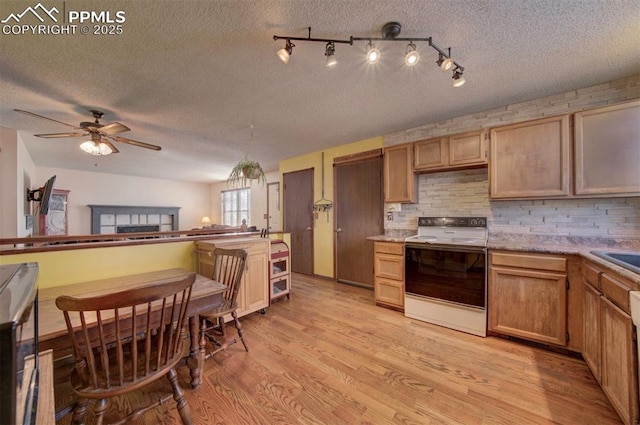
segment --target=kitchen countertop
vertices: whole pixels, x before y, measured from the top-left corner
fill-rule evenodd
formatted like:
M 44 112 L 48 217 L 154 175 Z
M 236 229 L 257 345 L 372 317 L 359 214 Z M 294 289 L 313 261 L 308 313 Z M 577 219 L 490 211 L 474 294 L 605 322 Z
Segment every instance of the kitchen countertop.
M 531 235 L 498 232 L 489 234 L 487 245 L 488 250 L 500 250 L 530 252 L 536 252 L 548 254 L 578 255 L 601 267 L 609 270 L 635 283 L 640 285 L 640 274 L 636 273 L 606 260 L 591 253 L 591 251 L 630 252 L 640 253 L 640 239 L 634 238 L 612 238 L 580 236 Z M 406 230 L 395 230 L 384 234 L 367 237 L 367 240 L 375 241 L 403 243 L 406 237 L 414 235 L 416 231 Z
M 489 234 L 487 248 L 491 250 L 501 250 L 535 252 L 551 254 L 578 255 L 601 267 L 609 270 L 635 283 L 640 285 L 640 274 L 636 273 L 593 254 L 590 251 L 627 252 L 640 252 L 640 239 L 630 238 L 608 238 L 598 237 L 529 235 L 500 233 Z
M 367 240 L 382 242 L 393 242 L 404 243 L 406 237 L 409 237 L 407 236 L 400 236 L 386 235 L 382 234 L 384 235 L 378 235 L 367 237 Z

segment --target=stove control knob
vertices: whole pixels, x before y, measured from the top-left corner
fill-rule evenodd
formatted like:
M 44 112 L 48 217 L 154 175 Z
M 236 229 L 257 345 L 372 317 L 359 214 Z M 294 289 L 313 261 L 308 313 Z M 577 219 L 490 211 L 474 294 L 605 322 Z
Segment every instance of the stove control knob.
M 484 219 L 482 218 L 472 218 L 470 221 L 471 226 L 478 227 L 486 227 L 486 223 Z

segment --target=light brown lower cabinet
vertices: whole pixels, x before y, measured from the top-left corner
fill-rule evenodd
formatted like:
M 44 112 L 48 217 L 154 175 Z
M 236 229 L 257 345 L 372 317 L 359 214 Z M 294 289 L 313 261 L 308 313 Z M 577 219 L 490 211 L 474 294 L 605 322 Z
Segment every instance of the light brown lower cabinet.
M 404 310 L 404 244 L 392 242 L 374 242 L 374 286 L 375 300 L 376 304 L 399 310 Z
M 567 332 L 567 258 L 557 256 L 528 253 L 504 252 L 490 252 L 488 295 L 488 331 L 514 336 L 528 340 L 565 347 L 568 341 Z
M 611 403 L 625 424 L 634 425 L 639 422 L 639 412 L 637 354 L 633 323 L 630 316 L 628 291 L 633 289 L 619 278 L 601 270 L 586 261 L 583 268 L 585 290 L 584 295 L 584 340 L 583 357 Z

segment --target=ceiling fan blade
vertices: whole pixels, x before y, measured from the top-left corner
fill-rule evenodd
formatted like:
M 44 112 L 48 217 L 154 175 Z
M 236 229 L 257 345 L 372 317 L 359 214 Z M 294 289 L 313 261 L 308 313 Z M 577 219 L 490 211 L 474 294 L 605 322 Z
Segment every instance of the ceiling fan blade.
M 108 124 L 101 127 L 97 130 L 101 133 L 108 136 L 114 135 L 123 132 L 130 131 L 130 128 L 122 124 L 117 122 L 113 122 L 113 123 Z
M 137 141 L 132 139 L 116 136 L 108 136 L 110 137 L 114 140 L 118 142 L 132 145 L 136 146 L 153 150 L 160 151 L 161 147 L 159 146 L 143 142 Z
M 89 136 L 89 133 L 52 133 L 50 134 L 35 134 L 34 136 L 42 138 L 57 138 L 76 137 L 82 137 Z
M 34 117 L 51 121 L 76 129 L 80 129 L 77 127 L 69 124 L 50 118 L 43 116 L 27 111 L 18 109 L 14 109 L 14 111 L 29 115 Z
M 100 142 L 106 144 L 112 151 L 112 153 L 118 153 L 120 152 L 110 141 L 105 138 L 101 138 Z

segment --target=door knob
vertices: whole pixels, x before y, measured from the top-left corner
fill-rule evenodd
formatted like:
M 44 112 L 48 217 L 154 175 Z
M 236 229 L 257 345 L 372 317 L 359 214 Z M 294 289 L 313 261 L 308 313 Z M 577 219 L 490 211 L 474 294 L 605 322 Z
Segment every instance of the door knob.
M 340 228 L 338 228 L 334 231 L 337 233 L 343 232 L 342 231 L 342 229 Z
M 312 230 L 311 227 L 307 227 L 305 230 L 305 231 L 310 232 Z

